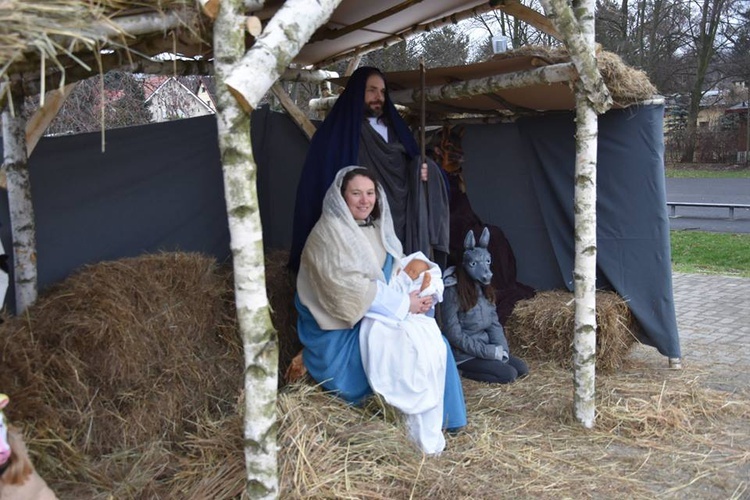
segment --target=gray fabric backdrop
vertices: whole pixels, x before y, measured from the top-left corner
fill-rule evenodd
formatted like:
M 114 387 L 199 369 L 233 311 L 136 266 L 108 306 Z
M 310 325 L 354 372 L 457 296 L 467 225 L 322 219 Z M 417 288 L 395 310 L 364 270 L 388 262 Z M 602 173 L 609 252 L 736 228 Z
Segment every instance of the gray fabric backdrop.
M 199 251 L 225 261 L 230 254 L 215 117 L 207 117 L 108 131 L 106 152 L 102 154 L 99 133 L 42 139 L 29 161 L 36 221 L 40 289 L 61 280 L 83 264 L 165 250 Z M 572 287 L 573 244 L 573 178 L 575 153 L 573 113 L 562 113 L 520 120 L 512 124 L 468 126 L 464 136 L 465 176 L 472 207 L 484 221 L 503 229 L 516 255 L 519 281 L 540 289 Z M 672 295 L 669 237 L 663 170 L 662 106 L 644 106 L 609 112 L 600 118 L 598 181 L 598 286 L 614 289 L 626 298 L 644 330 L 644 340 L 671 358 L 681 355 Z M 258 191 L 266 249 L 289 249 L 296 188 L 307 147 L 307 139 L 286 115 L 261 109 L 253 113 L 252 140 L 258 169 Z M 7 251 L 11 244 L 6 195 L 0 197 L 0 236 Z

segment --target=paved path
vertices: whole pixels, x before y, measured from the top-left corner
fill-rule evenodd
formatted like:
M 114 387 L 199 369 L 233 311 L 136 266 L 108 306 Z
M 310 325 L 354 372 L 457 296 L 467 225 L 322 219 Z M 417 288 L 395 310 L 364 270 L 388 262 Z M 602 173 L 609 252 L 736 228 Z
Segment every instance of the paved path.
M 674 273 L 673 278 L 674 299 L 684 365 L 699 366 L 706 369 L 708 382 L 713 387 L 732 391 L 740 389 L 750 391 L 750 278 L 709 275 Z M 666 368 L 667 360 L 652 348 L 639 346 L 633 354 L 639 357 L 648 358 Z

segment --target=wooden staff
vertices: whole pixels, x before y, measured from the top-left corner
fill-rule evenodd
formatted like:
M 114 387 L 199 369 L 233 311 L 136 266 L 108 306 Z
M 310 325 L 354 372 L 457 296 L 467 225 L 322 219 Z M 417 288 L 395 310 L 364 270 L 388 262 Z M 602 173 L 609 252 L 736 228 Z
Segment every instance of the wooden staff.
M 423 57 L 420 57 L 419 63 L 421 80 L 420 83 L 420 137 L 421 159 L 420 170 L 422 165 L 426 162 L 426 141 L 425 137 L 426 119 L 425 103 L 426 75 L 426 71 Z
M 426 71 L 424 58 L 420 57 L 419 61 L 420 73 L 420 85 L 421 89 L 420 96 L 420 161 L 419 169 L 420 181 L 422 178 L 422 166 L 427 163 L 426 152 L 426 111 L 425 107 Z M 424 191 L 428 220 L 429 222 L 429 211 L 430 209 L 428 183 L 426 180 L 422 180 Z M 432 246 L 430 246 L 428 253 L 428 257 L 432 260 L 434 259 Z

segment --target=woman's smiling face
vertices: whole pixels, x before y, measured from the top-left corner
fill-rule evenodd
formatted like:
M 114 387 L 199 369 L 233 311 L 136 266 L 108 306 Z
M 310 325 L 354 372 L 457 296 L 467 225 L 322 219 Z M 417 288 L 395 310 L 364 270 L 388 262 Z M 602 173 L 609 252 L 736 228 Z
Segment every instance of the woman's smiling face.
M 355 220 L 364 221 L 372 212 L 377 202 L 377 193 L 374 182 L 370 179 L 362 175 L 355 175 L 348 182 L 344 192 L 344 198 L 347 205 Z

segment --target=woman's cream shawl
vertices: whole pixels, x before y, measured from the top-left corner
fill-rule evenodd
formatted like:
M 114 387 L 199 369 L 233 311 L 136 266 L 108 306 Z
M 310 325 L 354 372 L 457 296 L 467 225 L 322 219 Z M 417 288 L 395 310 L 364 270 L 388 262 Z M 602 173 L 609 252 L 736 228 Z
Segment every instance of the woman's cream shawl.
M 373 286 L 376 280 L 386 281 L 382 271 L 383 262 L 379 262 L 374 249 L 354 219 L 341 193 L 341 186 L 344 175 L 350 170 L 363 167 L 349 166 L 339 171 L 324 198 L 321 217 L 309 235 L 302 253 L 297 285 L 301 303 L 308 307 L 321 328 L 326 330 L 351 328 L 361 319 L 369 308 L 374 297 Z M 395 234 L 390 210 L 383 187 L 378 185 L 378 199 L 381 215 L 375 225 L 379 230 L 381 240 L 386 251 L 396 259 L 400 259 L 402 255 L 402 246 Z M 397 260 L 393 267 L 393 275 L 398 271 Z

